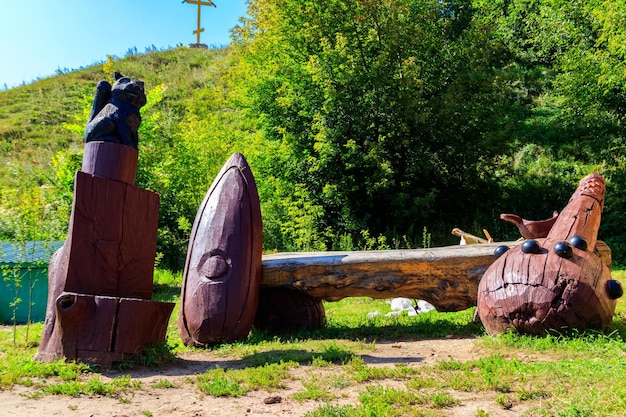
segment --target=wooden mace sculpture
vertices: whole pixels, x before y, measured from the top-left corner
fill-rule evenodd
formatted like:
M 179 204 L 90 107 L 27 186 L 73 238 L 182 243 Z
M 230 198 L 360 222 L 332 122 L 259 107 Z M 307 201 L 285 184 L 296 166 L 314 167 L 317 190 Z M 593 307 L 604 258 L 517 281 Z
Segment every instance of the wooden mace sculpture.
M 560 331 L 570 329 L 604 328 L 610 324 L 616 307 L 616 299 L 622 296 L 623 291 L 620 283 L 612 279 L 609 268 L 599 255 L 596 246 L 604 200 L 605 186 L 604 180 L 600 175 L 592 174 L 581 180 L 577 189 L 560 215 L 540 222 L 527 221 L 513 215 L 502 215 L 503 219 L 516 223 L 522 233 L 532 238 L 512 248 L 500 247 L 494 252 L 499 256 L 483 275 L 478 288 L 478 314 L 487 331 L 491 334 L 505 332 L 512 328 L 521 333 L 540 335 L 553 330 Z

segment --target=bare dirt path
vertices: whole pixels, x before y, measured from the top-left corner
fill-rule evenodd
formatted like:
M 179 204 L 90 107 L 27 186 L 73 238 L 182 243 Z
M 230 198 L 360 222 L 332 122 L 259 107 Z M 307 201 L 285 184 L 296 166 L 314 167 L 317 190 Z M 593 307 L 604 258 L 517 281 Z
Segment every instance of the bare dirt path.
M 292 378 L 285 388 L 275 392 L 253 391 L 236 398 L 218 398 L 201 394 L 189 379 L 215 367 L 229 368 L 236 367 L 241 360 L 214 356 L 211 352 L 188 352 L 180 355 L 181 361 L 176 365 L 157 369 L 143 368 L 126 371 L 107 371 L 101 374 L 104 381 L 122 375 L 128 375 L 142 383 L 140 388 L 118 398 L 99 396 L 72 397 L 49 395 L 38 398 L 29 398 L 35 389 L 17 386 L 10 390 L 0 391 L 0 415 L 10 417 L 50 417 L 54 416 L 99 417 L 171 416 L 200 417 L 262 416 L 301 416 L 323 405 L 321 401 L 307 401 L 299 402 L 293 399 L 293 394 L 303 390 L 302 380 L 307 380 L 311 371 L 311 366 L 299 366 L 291 371 Z M 452 339 L 388 342 L 377 342 L 374 350 L 360 354 L 364 361 L 373 366 L 394 366 L 398 363 L 414 366 L 432 365 L 439 361 L 451 359 L 464 361 L 484 356 L 474 339 Z M 475 416 L 479 408 L 493 416 L 519 416 L 525 410 L 518 406 L 506 411 L 495 403 L 495 395 L 485 397 L 485 393 L 455 393 L 454 397 L 461 400 L 461 404 L 449 410 L 449 416 Z M 332 404 L 358 404 L 358 394 L 364 390 L 364 385 L 352 385 L 338 391 Z M 174 388 L 155 388 L 155 384 L 165 379 L 173 384 Z M 384 385 L 402 387 L 403 381 L 386 380 L 379 383 Z M 324 372 L 334 372 L 330 369 Z

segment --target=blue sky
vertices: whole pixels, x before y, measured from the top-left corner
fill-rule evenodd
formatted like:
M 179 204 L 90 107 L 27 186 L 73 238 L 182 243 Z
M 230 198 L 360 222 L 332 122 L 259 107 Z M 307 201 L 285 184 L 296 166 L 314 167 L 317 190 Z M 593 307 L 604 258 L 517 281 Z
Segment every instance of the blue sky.
M 0 0 L 0 89 L 10 88 L 19 84 L 54 75 L 57 69 L 74 69 L 105 61 L 108 55 L 123 57 L 130 49 L 135 48 L 141 53 L 153 45 L 160 49 L 181 44 L 187 45 L 196 42 L 196 35 L 192 33 L 197 27 L 197 6 L 176 0 Z M 201 6 L 201 25 L 205 30 L 201 35 L 201 42 L 210 45 L 224 45 L 230 42 L 230 30 L 238 23 L 238 19 L 246 13 L 246 0 L 213 0 L 217 7 Z

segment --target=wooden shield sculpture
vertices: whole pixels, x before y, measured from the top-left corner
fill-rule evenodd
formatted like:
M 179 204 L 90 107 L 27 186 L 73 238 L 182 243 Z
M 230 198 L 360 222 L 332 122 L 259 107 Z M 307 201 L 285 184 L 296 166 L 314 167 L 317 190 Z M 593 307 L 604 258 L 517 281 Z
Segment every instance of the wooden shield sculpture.
M 616 299 L 623 295 L 620 283 L 612 280 L 609 268 L 599 255 L 596 246 L 605 190 L 604 180 L 600 175 L 592 174 L 583 179 L 567 205 L 544 237 L 527 240 L 509 250 L 501 248 L 495 252 L 500 255 L 484 274 L 478 287 L 478 313 L 487 331 L 491 334 L 503 332 L 513 328 L 521 333 L 534 334 L 543 334 L 550 330 L 582 329 L 593 328 L 600 329 L 610 324 L 616 307 Z
M 262 238 L 262 227 L 259 197 L 252 173 L 243 155 L 235 153 L 226 163 L 209 189 L 199 209 L 192 229 L 181 289 L 181 304 L 178 323 L 178 329 L 184 344 L 194 346 L 205 346 L 223 342 L 231 342 L 247 336 L 252 326 L 258 305 L 261 276 Z

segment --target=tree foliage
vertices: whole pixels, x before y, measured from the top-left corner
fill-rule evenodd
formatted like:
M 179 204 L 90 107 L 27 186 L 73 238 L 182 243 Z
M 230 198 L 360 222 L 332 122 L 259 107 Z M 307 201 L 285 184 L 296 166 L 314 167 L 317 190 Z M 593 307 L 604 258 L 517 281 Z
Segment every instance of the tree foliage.
M 107 59 L 106 63 L 0 93 L 0 147 L 3 151 L 0 173 L 0 233 L 3 238 L 61 238 L 67 226 L 74 172 L 79 166 L 83 119 L 97 81 L 117 71 L 145 80 L 150 102 L 143 110 L 137 185 L 160 193 L 159 259 L 166 267 L 181 268 L 190 229 L 198 206 L 218 170 L 233 152 L 242 152 L 252 167 L 261 196 L 265 250 L 309 250 L 436 246 L 455 242 L 449 231 L 455 226 L 477 234 L 486 227 L 497 240 L 517 239 L 517 229 L 497 219 L 501 212 L 513 212 L 532 219 L 545 218 L 565 206 L 579 179 L 593 170 L 606 176 L 608 189 L 601 235 L 613 248 L 615 261 L 623 263 L 626 246 L 625 220 L 626 144 L 624 126 L 626 107 L 626 0 L 250 0 L 248 14 L 233 31 L 233 46 L 212 52 L 187 48 Z
M 413 241 L 424 226 L 435 230 L 439 243 L 447 241 L 443 234 L 456 225 L 471 228 L 489 227 L 500 238 L 514 237 L 513 230 L 495 221 L 499 212 L 516 212 L 530 218 L 543 218 L 565 205 L 579 178 L 594 170 L 603 173 L 610 183 L 607 199 L 623 200 L 610 194 L 623 174 L 623 137 L 624 37 L 623 1 L 509 0 L 487 1 L 252 0 L 248 18 L 236 32 L 243 89 L 248 96 L 245 105 L 258 120 L 266 138 L 276 150 L 264 165 L 277 177 L 273 191 L 289 209 L 271 211 L 280 221 L 283 241 L 300 242 L 297 247 L 334 247 L 342 236 L 358 237 L 360 229 L 393 237 L 409 234 Z M 619 223 L 613 204 L 607 204 L 607 224 Z M 315 233 L 295 233 L 304 229 Z
M 237 34 L 248 76 L 245 80 L 252 110 L 259 119 L 267 139 L 280 145 L 282 152 L 276 156 L 274 166 L 277 173 L 291 184 L 288 194 L 296 198 L 306 193 L 310 205 L 318 208 L 316 230 L 333 230 L 324 243 L 329 247 L 334 236 L 367 229 L 375 233 L 404 233 L 409 230 L 421 233 L 423 227 L 449 223 L 460 216 L 466 220 L 481 208 L 488 188 L 485 183 L 498 157 L 509 152 L 509 134 L 517 128 L 523 109 L 516 94 L 504 44 L 496 42 L 488 22 L 475 19 L 471 1 L 320 1 L 258 0 L 251 2 L 250 18 Z

